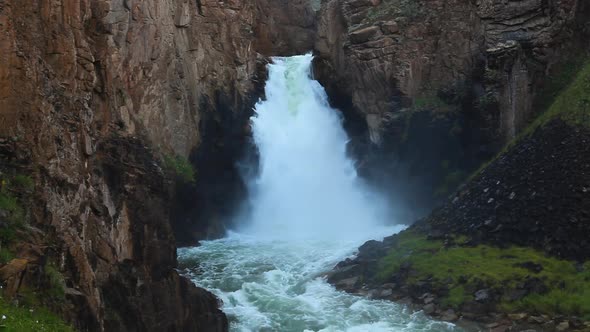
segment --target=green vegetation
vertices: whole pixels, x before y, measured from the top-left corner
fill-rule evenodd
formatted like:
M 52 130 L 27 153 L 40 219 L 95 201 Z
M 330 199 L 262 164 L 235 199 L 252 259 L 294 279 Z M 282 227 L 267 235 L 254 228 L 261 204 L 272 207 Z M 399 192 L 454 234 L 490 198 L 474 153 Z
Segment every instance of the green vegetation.
M 24 175 L 20 174 L 17 174 L 12 178 L 10 182 L 13 187 L 21 189 L 27 191 L 32 191 L 34 188 L 34 183 L 33 179 L 29 176 Z
M 48 280 L 48 288 L 46 291 L 47 295 L 51 297 L 52 300 L 59 301 L 63 300 L 65 296 L 65 283 L 64 278 L 60 271 L 55 265 L 50 263 L 45 266 L 44 273 Z
M 414 100 L 414 109 L 417 110 L 435 109 L 446 110 L 450 107 L 446 102 L 436 95 L 428 95 L 424 96 L 418 97 Z
M 575 80 L 557 97 L 548 110 L 535 120 L 526 130 L 524 135 L 529 135 L 537 128 L 544 125 L 554 118 L 559 118 L 572 125 L 579 125 L 590 126 L 590 61 L 588 61 L 579 72 Z
M 567 88 L 583 69 L 586 63 L 586 56 L 575 56 L 571 59 L 563 63 L 554 66 L 545 81 L 545 86 L 542 87 L 535 102 L 535 109 L 547 110 L 560 94 Z
M 468 300 L 468 294 L 466 294 L 466 291 L 464 286 L 460 285 L 456 285 L 449 290 L 449 294 L 448 295 L 442 302 L 443 305 L 450 307 L 458 308 L 459 307 L 464 303 L 467 298 Z
M 463 170 L 452 167 L 450 160 L 443 160 L 441 163 L 441 168 L 445 175 L 444 177 L 435 190 L 434 195 L 438 197 L 443 197 L 452 193 L 463 181 L 466 177 L 467 173 Z
M 0 248 L 0 264 L 4 264 L 9 262 L 10 261 L 15 258 L 15 255 L 11 251 L 4 247 Z
M 74 332 L 73 328 L 67 324 L 57 316 L 46 309 L 42 307 L 32 306 L 22 307 L 24 306 L 16 306 L 10 303 L 5 299 L 0 296 L 0 331 L 15 332 L 37 332 L 41 331 L 56 332 Z
M 442 299 L 442 304 L 453 307 L 459 307 L 464 303 L 474 299 L 473 293 L 482 288 L 494 289 L 503 295 L 499 308 L 507 311 L 524 311 L 551 314 L 558 314 L 582 316 L 586 319 L 590 319 L 590 263 L 586 263 L 581 272 L 576 267 L 576 263 L 545 256 L 542 252 L 529 248 L 519 247 L 499 248 L 486 245 L 464 246 L 469 240 L 465 237 L 455 237 L 446 243 L 436 240 L 428 240 L 426 236 L 411 230 L 399 233 L 395 246 L 379 263 L 378 280 L 385 282 L 403 266 L 410 266 L 412 272 L 407 275 L 406 283 L 410 285 L 429 280 L 435 288 L 443 288 L 448 290 L 448 295 Z M 513 301 L 506 295 L 508 291 L 516 289 L 529 278 L 538 278 L 550 291 L 543 293 L 532 293 L 517 301 Z M 541 267 L 531 270 L 530 265 Z
M 25 211 L 14 192 L 25 190 L 30 191 L 33 186 L 32 180 L 28 177 L 22 176 L 16 176 L 7 180 L 3 178 L 0 181 L 0 213 L 3 214 L 1 219 L 4 223 L 0 229 L 0 250 L 15 238 L 17 230 L 23 227 L 25 222 Z
M 174 157 L 170 156 L 165 156 L 163 162 L 164 160 L 164 166 L 178 178 L 183 181 L 187 183 L 194 183 L 196 179 L 195 175 L 195 171 L 190 163 L 186 158 L 179 156 Z

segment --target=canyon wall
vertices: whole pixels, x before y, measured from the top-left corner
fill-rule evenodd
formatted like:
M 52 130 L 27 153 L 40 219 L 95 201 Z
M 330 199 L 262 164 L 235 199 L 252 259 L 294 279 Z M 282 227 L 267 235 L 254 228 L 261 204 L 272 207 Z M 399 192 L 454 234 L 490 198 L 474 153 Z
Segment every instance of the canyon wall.
M 0 120 L 1 176 L 3 181 L 19 177 L 32 179 L 34 188 L 25 204 L 26 216 L 23 239 L 11 247 L 28 264 L 4 277 L 17 294 L 20 288 L 38 286 L 34 281 L 48 263 L 55 264 L 64 284 L 65 302 L 55 307 L 79 329 L 95 331 L 215 331 L 227 329 L 227 320 L 212 295 L 196 287 L 176 273 L 176 246 L 172 226 L 183 227 L 185 222 L 209 225 L 211 220 L 191 219 L 212 217 L 224 206 L 212 204 L 223 200 L 239 183 L 235 161 L 246 141 L 247 121 L 264 79 L 265 55 L 298 52 L 312 47 L 313 12 L 305 2 L 290 4 L 267 2 L 188 0 L 85 0 L 27 1 L 1 0 L 0 5 Z M 166 156 L 191 160 L 198 179 L 183 190 L 177 190 L 159 161 Z M 175 209 L 195 206 L 198 211 L 179 212 Z M 280 32 L 267 30 L 291 21 Z M 286 14 L 287 9 L 301 13 L 296 16 Z M 213 206 L 213 212 L 202 213 L 208 206 Z
M 588 41 L 590 9 L 587 3 L 574 0 L 524 1 L 467 0 L 431 1 L 397 0 L 329 0 L 324 2 L 318 20 L 316 75 L 348 118 L 357 118 L 353 122 L 364 121 L 364 126 L 353 126 L 353 140 L 361 169 L 366 168 L 371 177 L 404 188 L 401 200 L 408 199 L 407 205 L 427 211 L 432 204 L 432 199 L 422 207 L 412 204 L 438 192 L 434 200 L 445 198 L 460 181 L 483 161 L 488 159 L 526 127 L 534 117 L 544 110 L 556 92 L 571 79 L 572 69 L 588 49 Z M 383 180 L 388 174 L 396 174 L 391 179 Z M 405 182 L 394 179 L 405 178 Z

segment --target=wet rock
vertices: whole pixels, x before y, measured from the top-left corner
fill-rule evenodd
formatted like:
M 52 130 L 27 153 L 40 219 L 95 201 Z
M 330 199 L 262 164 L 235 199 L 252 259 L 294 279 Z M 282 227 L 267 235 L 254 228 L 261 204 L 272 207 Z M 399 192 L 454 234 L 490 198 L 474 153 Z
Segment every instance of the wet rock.
M 530 323 L 537 324 L 543 324 L 547 322 L 547 321 L 544 317 L 540 316 L 531 316 L 528 318 L 528 322 Z
M 475 301 L 480 302 L 486 302 L 491 299 L 490 298 L 489 290 L 485 289 L 480 289 L 482 290 L 478 290 L 474 295 L 474 297 Z
M 393 293 L 392 289 L 384 289 L 380 291 L 379 296 L 381 298 L 386 298 L 392 295 Z
M 453 309 L 448 309 L 441 314 L 441 320 L 452 322 L 456 321 L 459 318 Z
M 556 331 L 561 332 L 569 330 L 570 326 L 569 322 L 567 321 L 566 321 L 559 323 L 556 327 Z
M 518 321 L 526 319 L 529 316 L 525 313 L 516 313 L 514 314 L 509 314 L 508 316 L 511 320 L 516 321 Z
M 336 282 L 335 281 L 335 286 L 339 289 L 345 290 L 347 291 L 351 291 L 356 289 L 359 281 L 359 277 L 352 277 L 350 278 L 343 279 Z
M 424 313 L 429 315 L 435 312 L 435 308 L 436 309 L 433 303 L 430 303 L 423 306 L 423 309 Z
M 378 258 L 382 256 L 386 251 L 382 242 L 373 240 L 365 242 L 362 246 L 359 247 L 359 252 L 357 257 L 360 259 L 367 260 Z

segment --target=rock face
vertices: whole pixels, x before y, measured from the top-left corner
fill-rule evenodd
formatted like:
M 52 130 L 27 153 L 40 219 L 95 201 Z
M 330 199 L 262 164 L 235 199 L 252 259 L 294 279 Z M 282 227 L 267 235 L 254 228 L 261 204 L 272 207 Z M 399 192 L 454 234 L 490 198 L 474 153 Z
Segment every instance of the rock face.
M 475 94 L 476 100 L 486 96 L 498 101 L 497 114 L 487 114 L 499 140 L 505 141 L 511 138 L 525 126 L 530 118 L 534 101 L 540 91 L 544 76 L 555 64 L 571 55 L 566 53 L 581 44 L 588 46 L 583 36 L 588 33 L 587 20 L 590 11 L 586 3 L 566 0 L 536 1 L 504 1 L 488 0 L 474 1 L 333 0 L 323 3 L 318 25 L 318 38 L 316 44 L 320 80 L 328 86 L 346 92 L 350 95 L 354 109 L 366 116 L 367 123 L 373 133 L 372 140 L 378 144 L 380 134 L 386 129 L 390 116 L 422 98 L 434 97 L 449 89 L 462 90 L 453 92 L 460 95 Z
M 353 152 L 359 160 L 360 170 L 377 185 L 397 196 L 393 203 L 400 202 L 396 210 L 419 212 L 396 216 L 401 222 L 410 222 L 423 215 L 449 195 L 465 176 L 494 155 L 502 145 L 513 138 L 528 125 L 533 116 L 545 109 L 550 92 L 560 80 L 550 76 L 566 71 L 567 64 L 588 48 L 590 5 L 581 1 L 494 1 L 329 0 L 324 2 L 318 19 L 317 56 L 315 66 L 316 76 L 326 88 L 333 102 L 343 111 L 352 141 Z
M 2 174 L 21 172 L 34 179 L 35 189 L 28 215 L 30 223 L 43 234 L 34 243 L 42 247 L 41 256 L 55 260 L 65 280 L 68 305 L 65 315 L 80 329 L 96 331 L 219 331 L 227 329 L 227 322 L 214 297 L 176 274 L 176 246 L 169 219 L 195 217 L 189 214 L 179 215 L 170 208 L 196 204 L 203 210 L 208 209 L 207 199 L 218 202 L 223 196 L 200 182 L 187 192 L 195 198 L 182 204 L 157 162 L 161 155 L 177 155 L 190 159 L 199 175 L 206 179 L 214 169 L 221 170 L 220 189 L 239 186 L 235 162 L 237 148 L 247 132 L 247 120 L 263 79 L 263 54 L 293 53 L 312 48 L 309 31 L 313 28 L 313 13 L 308 2 L 292 3 L 190 0 L 95 0 L 19 1 L 0 1 L 0 139 Z M 284 29 L 270 32 L 276 25 L 291 22 Z M 196 220 L 207 228 L 210 220 Z M 217 215 L 215 211 L 198 215 Z M 292 38 L 293 31 L 302 31 Z

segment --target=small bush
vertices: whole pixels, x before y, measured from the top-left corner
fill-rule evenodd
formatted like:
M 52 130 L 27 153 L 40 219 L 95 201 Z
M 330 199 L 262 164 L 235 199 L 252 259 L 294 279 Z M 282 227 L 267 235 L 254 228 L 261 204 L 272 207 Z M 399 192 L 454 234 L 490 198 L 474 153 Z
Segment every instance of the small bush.
M 191 164 L 186 158 L 179 156 L 174 157 L 170 156 L 164 156 L 164 166 L 172 173 L 178 178 L 185 182 L 190 183 L 194 183 L 196 179 L 195 176 L 195 172 Z

